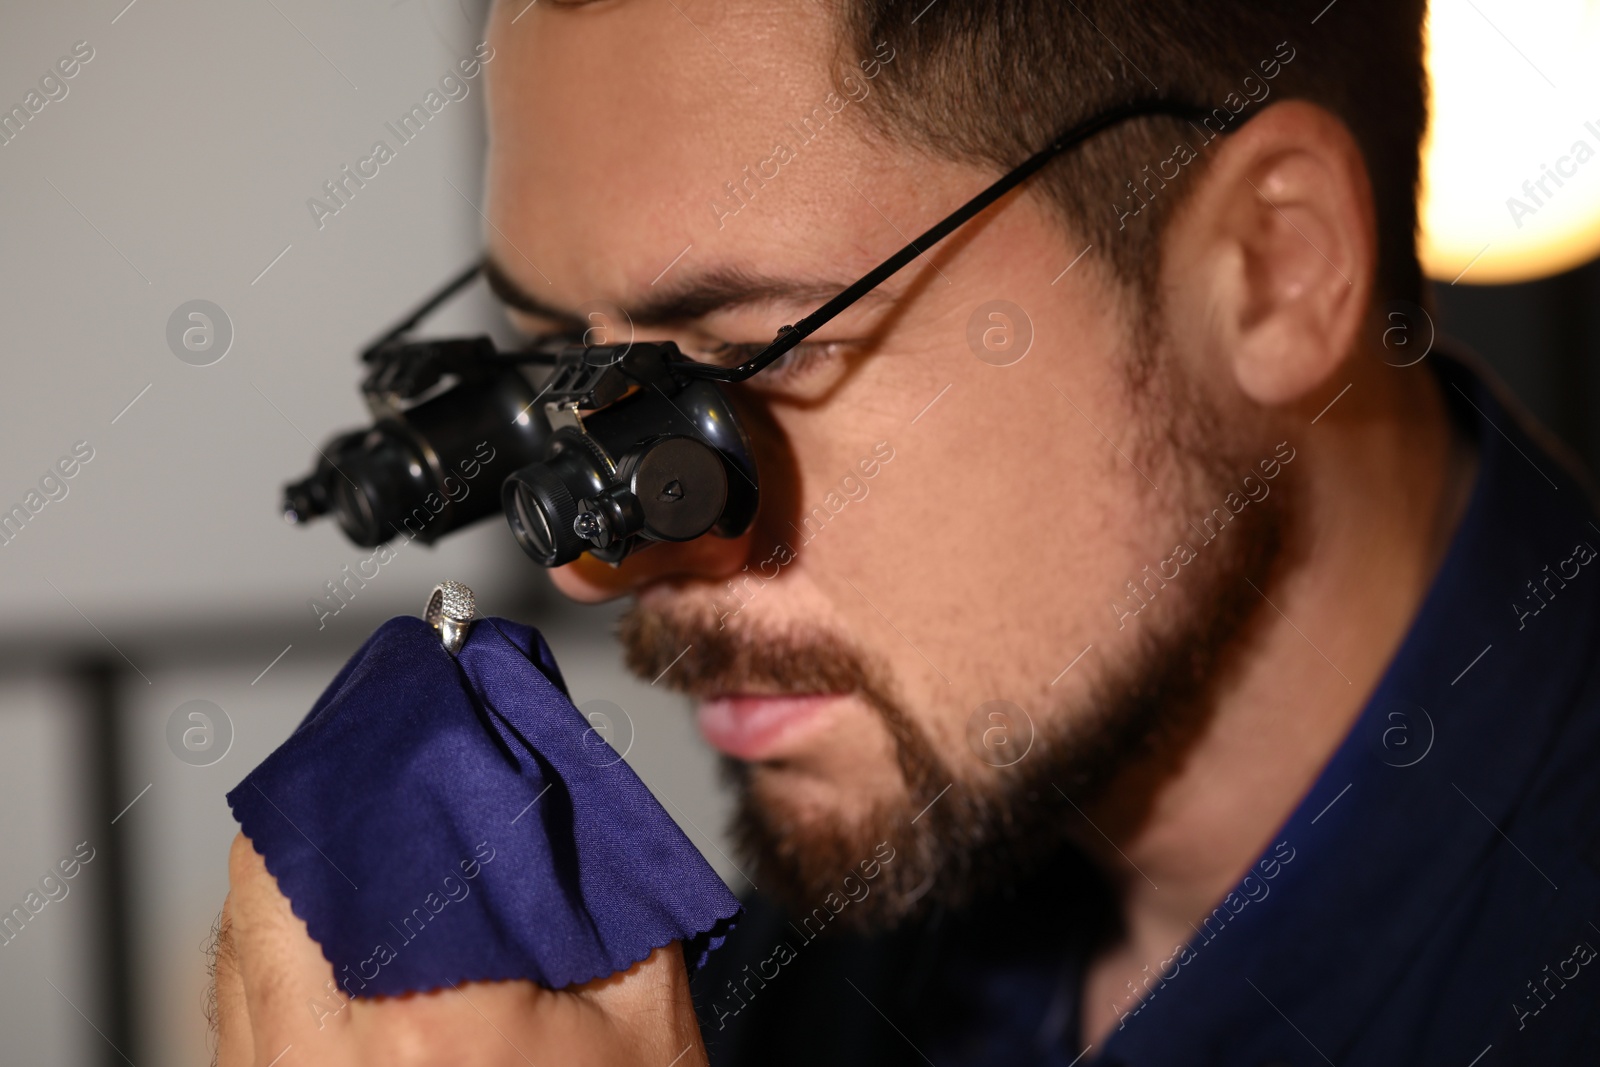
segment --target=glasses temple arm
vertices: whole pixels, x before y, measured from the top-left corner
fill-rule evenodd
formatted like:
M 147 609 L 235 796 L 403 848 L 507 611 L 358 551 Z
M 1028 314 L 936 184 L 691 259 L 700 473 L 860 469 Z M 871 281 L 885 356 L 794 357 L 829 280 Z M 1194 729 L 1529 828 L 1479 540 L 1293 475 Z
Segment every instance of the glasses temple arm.
M 1091 118 L 1063 132 L 1047 146 L 1031 156 L 813 312 L 792 325 L 782 326 L 774 340 L 763 350 L 742 363 L 730 368 L 701 363 L 686 364 L 677 370 L 686 376 L 729 382 L 742 382 L 765 368 L 949 234 L 1038 171 L 1058 155 L 1110 127 L 1132 118 L 1159 114 L 1185 118 L 1195 118 L 1203 109 L 1159 99 L 1147 99 L 1126 104 Z
M 376 353 L 411 330 L 439 306 L 476 278 L 484 266 L 481 260 L 473 263 L 426 300 L 408 316 L 363 349 L 361 355 L 362 362 L 372 362 Z

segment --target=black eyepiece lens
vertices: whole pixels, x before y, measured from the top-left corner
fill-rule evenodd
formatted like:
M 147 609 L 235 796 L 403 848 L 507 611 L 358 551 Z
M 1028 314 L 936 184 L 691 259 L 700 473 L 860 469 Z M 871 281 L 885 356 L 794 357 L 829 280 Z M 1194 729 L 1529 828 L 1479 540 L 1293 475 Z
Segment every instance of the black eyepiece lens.
M 519 544 L 528 555 L 545 567 L 561 566 L 576 559 L 589 545 L 572 529 L 578 510 L 576 500 L 560 476 L 546 463 L 535 463 L 510 475 L 502 488 L 503 505 L 509 525 Z
M 302 524 L 327 512 L 326 483 L 319 473 L 285 487 L 282 503 L 282 515 L 289 524 Z
M 526 491 L 517 491 L 513 497 L 516 522 L 515 527 L 537 556 L 553 556 L 555 552 L 554 538 L 542 508 L 530 496 Z

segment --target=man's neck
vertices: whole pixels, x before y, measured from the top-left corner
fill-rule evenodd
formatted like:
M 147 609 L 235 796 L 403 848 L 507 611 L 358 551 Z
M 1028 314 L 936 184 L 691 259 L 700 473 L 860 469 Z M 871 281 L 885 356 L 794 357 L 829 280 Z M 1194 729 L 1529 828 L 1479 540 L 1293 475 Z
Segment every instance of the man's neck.
M 1303 485 L 1295 527 L 1298 539 L 1264 593 L 1259 612 L 1210 697 L 1212 715 L 1176 769 L 1155 782 L 1136 769 L 1089 812 L 1116 843 L 1085 841 L 1119 891 L 1125 934 L 1091 963 L 1086 976 L 1082 1014 L 1085 1040 L 1097 1043 L 1139 1006 L 1149 976 L 1194 937 L 1201 921 L 1275 843 L 1270 839 L 1304 796 L 1361 711 L 1415 617 L 1469 497 L 1477 463 L 1473 448 L 1453 426 L 1437 378 L 1422 366 L 1399 372 L 1361 354 L 1347 363 L 1351 389 L 1315 424 L 1295 432 Z M 1143 811 L 1137 826 L 1124 826 L 1118 812 Z

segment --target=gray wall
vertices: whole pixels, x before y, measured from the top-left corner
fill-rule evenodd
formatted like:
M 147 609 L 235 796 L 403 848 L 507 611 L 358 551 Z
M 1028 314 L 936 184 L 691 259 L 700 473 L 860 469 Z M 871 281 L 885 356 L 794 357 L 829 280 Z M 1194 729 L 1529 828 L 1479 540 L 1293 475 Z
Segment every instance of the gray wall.
M 479 42 L 483 3 L 438 0 L 332 5 L 295 0 L 224 4 L 187 0 L 98 1 L 0 8 L 0 107 L 15 105 L 80 40 L 94 55 L 0 152 L 0 359 L 0 509 L 19 503 L 74 442 L 87 441 L 94 455 L 0 552 L 0 905 L 13 906 L 83 840 L 96 856 L 10 943 L 0 944 L 0 1062 L 44 1065 L 124 1062 L 177 1065 L 209 1063 L 200 1014 L 205 941 L 226 888 L 225 851 L 235 829 L 222 795 L 286 735 L 339 665 L 384 617 L 418 611 L 429 587 L 447 576 L 472 585 L 485 612 L 526 618 L 546 631 L 580 704 L 606 698 L 630 713 L 636 733 L 629 762 L 682 812 L 688 833 L 727 877 L 736 877 L 718 850 L 725 804 L 682 701 L 628 677 L 609 633 L 613 611 L 564 607 L 496 521 L 429 548 L 409 546 L 321 629 L 306 601 L 365 553 L 328 528 L 290 529 L 277 516 L 277 487 L 309 466 L 314 442 L 361 419 L 355 349 L 471 258 L 480 247 L 481 83 L 447 106 L 320 230 L 305 203 L 345 164 L 354 164 L 415 103 Z M 187 766 L 167 747 L 167 719 L 180 704 L 200 698 L 221 706 L 234 727 L 233 747 L 212 767 Z M 234 338 L 224 359 L 203 368 L 179 361 L 165 338 L 170 313 L 193 298 L 215 302 L 231 320 Z M 480 332 L 497 314 L 478 291 L 440 318 L 440 330 Z

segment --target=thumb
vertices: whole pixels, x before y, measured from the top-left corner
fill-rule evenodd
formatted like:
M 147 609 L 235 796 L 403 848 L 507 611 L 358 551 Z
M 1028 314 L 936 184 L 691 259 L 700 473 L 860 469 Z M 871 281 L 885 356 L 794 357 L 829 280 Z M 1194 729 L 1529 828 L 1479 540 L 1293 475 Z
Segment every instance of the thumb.
M 248 838 L 240 834 L 235 838 L 229 859 L 231 932 L 239 979 L 248 1013 L 248 1027 L 257 1065 L 270 1064 L 290 1046 L 296 1046 L 298 1064 L 318 1062 L 317 1055 L 333 1055 L 336 1037 L 348 1024 L 348 1013 L 339 1011 L 345 1000 L 334 984 L 332 967 L 297 916 Z

